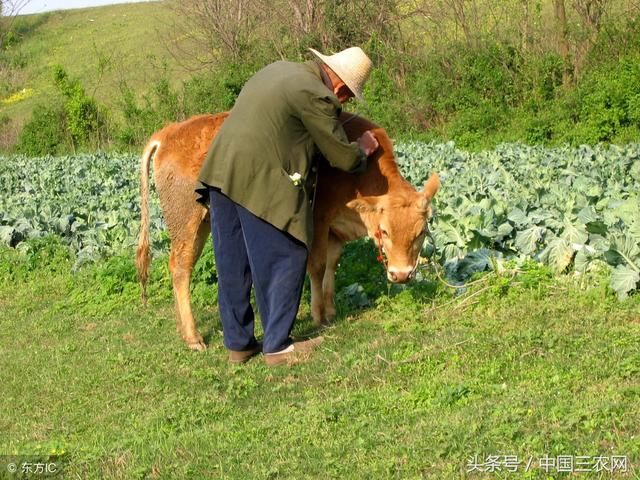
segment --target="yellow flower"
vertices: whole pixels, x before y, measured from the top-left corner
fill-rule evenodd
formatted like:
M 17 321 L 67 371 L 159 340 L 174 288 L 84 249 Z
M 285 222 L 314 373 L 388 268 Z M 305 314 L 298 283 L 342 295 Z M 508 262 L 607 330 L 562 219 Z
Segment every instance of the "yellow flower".
M 7 105 L 21 101 L 27 99 L 33 95 L 33 89 L 29 88 L 24 88 L 20 91 L 16 92 L 8 97 L 2 100 L 1 102 L 3 105 Z

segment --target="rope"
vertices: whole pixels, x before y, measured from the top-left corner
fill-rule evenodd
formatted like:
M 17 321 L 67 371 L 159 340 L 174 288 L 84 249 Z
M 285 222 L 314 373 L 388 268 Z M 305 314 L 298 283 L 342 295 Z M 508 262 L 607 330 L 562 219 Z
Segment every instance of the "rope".
M 353 113 L 350 117 L 341 123 L 343 126 L 347 123 L 358 117 L 358 115 L 357 113 Z
M 385 271 L 388 271 L 388 267 L 387 263 L 386 258 L 383 251 L 382 244 L 382 233 L 380 227 L 378 227 L 378 229 L 374 234 L 377 241 L 378 250 L 378 254 L 377 259 L 380 263 L 382 263 L 385 269 Z

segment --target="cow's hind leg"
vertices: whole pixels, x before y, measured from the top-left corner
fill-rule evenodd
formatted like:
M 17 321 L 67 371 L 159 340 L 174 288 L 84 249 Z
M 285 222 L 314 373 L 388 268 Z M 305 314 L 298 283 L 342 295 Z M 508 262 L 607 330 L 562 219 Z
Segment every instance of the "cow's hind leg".
M 322 285 L 325 322 L 329 323 L 333 322 L 336 316 L 335 299 L 335 276 L 339 259 L 341 255 L 343 246 L 343 242 L 331 233 L 329 235 L 326 254 L 326 267 Z
M 204 350 L 206 346 L 202 338 L 195 328 L 195 322 L 191 308 L 190 285 L 192 270 L 201 252 L 209 231 L 208 212 L 207 208 L 197 202 L 194 190 L 194 180 L 188 175 L 178 172 L 176 168 L 177 161 L 165 159 L 165 164 L 157 167 L 155 171 L 156 186 L 171 241 L 171 249 L 169 262 L 175 302 L 176 322 L 177 329 L 189 347 L 193 350 Z
M 203 208 L 201 216 L 194 217 L 185 226 L 185 231 L 181 232 L 182 239 L 172 243 L 169 265 L 172 277 L 176 311 L 177 328 L 190 349 L 198 351 L 206 349 L 206 345 L 196 327 L 191 305 L 190 290 L 191 275 L 195 264 L 201 253 L 209 233 L 208 213 Z

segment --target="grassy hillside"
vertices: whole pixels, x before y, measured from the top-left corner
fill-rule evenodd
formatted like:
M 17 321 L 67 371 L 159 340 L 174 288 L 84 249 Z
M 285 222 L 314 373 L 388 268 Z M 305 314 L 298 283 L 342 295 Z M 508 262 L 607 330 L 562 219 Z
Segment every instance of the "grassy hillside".
M 556 32 L 561 25 L 553 12 L 554 0 L 542 0 L 534 10 L 512 8 L 512 2 L 476 1 L 473 14 L 460 16 L 453 2 L 433 2 L 434 20 L 427 20 L 420 10 L 405 12 L 410 2 L 400 0 L 319 2 L 313 26 L 301 25 L 295 1 L 248 2 L 240 20 L 232 2 L 222 2 L 213 19 L 183 2 L 168 1 L 110 6 L 20 17 L 10 49 L 0 48 L 0 151 L 16 151 L 33 156 L 105 149 L 138 151 L 150 134 L 164 124 L 199 112 L 229 109 L 245 81 L 259 67 L 281 58 L 308 59 L 311 44 L 328 53 L 358 43 L 370 54 L 376 66 L 366 87 L 367 106 L 355 104 L 359 112 L 386 127 L 394 138 L 415 138 L 454 142 L 467 150 L 493 149 L 498 143 L 517 141 L 544 145 L 615 143 L 620 145 L 636 141 L 640 134 L 640 67 L 640 18 L 633 0 L 612 0 L 606 10 L 585 18 L 579 2 L 567 2 L 567 38 L 560 44 Z M 52 79 L 53 65 L 59 65 L 80 94 L 58 98 Z M 195 74 L 195 65 L 180 65 L 168 50 L 189 52 L 189 62 L 207 58 L 207 68 Z M 43 101 L 47 109 L 37 110 L 27 130 L 19 129 Z
M 87 92 L 109 107 L 119 99 L 119 83 L 126 82 L 135 92 L 144 93 L 149 85 L 166 71 L 176 84 L 191 75 L 175 61 L 166 49 L 166 44 L 177 39 L 173 39 L 169 20 L 171 13 L 165 2 L 149 2 L 70 10 L 22 16 L 16 20 L 23 38 L 13 46 L 10 54 L 23 66 L 11 81 L 10 91 L 0 101 L 0 114 L 10 117 L 14 126 L 22 124 L 28 117 L 36 104 L 47 101 L 51 96 L 56 94 L 52 79 L 52 67 L 59 64 L 71 75 L 80 79 Z

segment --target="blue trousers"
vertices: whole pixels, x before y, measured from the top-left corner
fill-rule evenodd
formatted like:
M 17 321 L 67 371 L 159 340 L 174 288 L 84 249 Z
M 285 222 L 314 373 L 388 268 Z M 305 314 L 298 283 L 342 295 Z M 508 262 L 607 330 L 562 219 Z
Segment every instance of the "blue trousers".
M 254 331 L 254 314 L 250 301 L 251 288 L 253 284 L 264 333 L 263 353 L 274 353 L 291 345 L 290 333 L 293 327 L 299 306 L 306 268 L 307 250 L 303 243 L 256 216 L 240 205 L 234 202 L 218 190 L 210 188 L 209 193 L 212 236 L 218 276 L 218 305 L 222 323 L 225 347 L 232 350 L 246 350 L 256 345 Z

